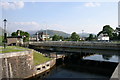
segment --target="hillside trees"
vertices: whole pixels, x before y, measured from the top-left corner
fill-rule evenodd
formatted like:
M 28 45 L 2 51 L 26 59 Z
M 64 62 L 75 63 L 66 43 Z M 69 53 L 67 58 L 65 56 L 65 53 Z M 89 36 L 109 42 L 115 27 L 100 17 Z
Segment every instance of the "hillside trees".
M 80 36 L 75 32 L 73 32 L 70 37 L 71 41 L 80 41 Z
M 70 37 L 66 38 L 62 37 L 64 36 L 55 35 L 52 37 L 52 41 L 61 41 L 59 40 L 65 41 L 63 40 L 68 41 L 80 41 L 80 36 L 75 32 L 73 32 Z
M 63 41 L 64 39 L 64 37 L 60 36 L 55 34 L 52 38 L 52 41 L 61 41 L 59 40 Z

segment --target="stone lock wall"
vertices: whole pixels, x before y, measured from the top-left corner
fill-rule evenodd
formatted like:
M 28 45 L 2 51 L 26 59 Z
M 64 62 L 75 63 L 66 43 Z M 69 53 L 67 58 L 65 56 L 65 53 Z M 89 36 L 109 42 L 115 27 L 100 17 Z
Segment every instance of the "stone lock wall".
M 35 71 L 34 75 L 37 75 L 41 73 L 46 71 L 47 70 L 48 70 L 53 67 L 56 63 L 56 59 L 53 59 L 49 61 L 42 64 L 40 64 L 34 67 L 34 71 Z
M 0 64 L 1 68 L 0 66 L 0 71 L 2 74 L 1 76 L 0 74 L 0 79 L 5 78 L 26 78 L 32 76 L 33 72 L 34 72 L 33 59 L 33 51 L 31 50 L 27 51 L 16 52 L 8 53 L 0 54 L 0 61 L 3 63 Z

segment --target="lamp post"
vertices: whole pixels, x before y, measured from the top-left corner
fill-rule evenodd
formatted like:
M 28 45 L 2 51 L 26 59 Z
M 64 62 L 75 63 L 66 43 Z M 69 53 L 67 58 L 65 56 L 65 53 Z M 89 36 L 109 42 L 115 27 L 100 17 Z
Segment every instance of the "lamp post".
M 6 19 L 2 20 L 4 21 L 4 48 L 6 48 L 7 39 L 6 26 L 7 20 Z
M 82 40 L 84 40 L 83 34 L 84 32 L 84 30 L 82 30 Z
M 36 34 L 36 41 L 39 41 L 38 36 L 38 31 Z

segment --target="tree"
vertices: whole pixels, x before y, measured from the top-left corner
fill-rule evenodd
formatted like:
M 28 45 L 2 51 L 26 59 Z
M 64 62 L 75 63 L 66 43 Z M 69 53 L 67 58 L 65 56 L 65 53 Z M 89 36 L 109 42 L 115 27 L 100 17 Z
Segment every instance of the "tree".
M 56 34 L 52 37 L 52 41 L 60 41 L 60 40 L 64 41 L 64 37 L 62 36 L 56 35 Z
M 15 32 L 14 32 L 10 35 L 14 36 L 18 36 L 19 35 Z
M 97 40 L 97 36 L 95 34 L 94 39 L 95 40 Z
M 108 37 L 113 37 L 113 35 L 114 29 L 112 28 L 108 25 L 107 25 L 103 27 L 103 33 L 106 33 L 110 36 Z
M 80 41 L 80 36 L 75 32 L 74 31 L 71 35 L 71 37 L 70 37 L 72 41 Z
M 92 41 L 94 39 L 93 34 L 89 34 L 89 37 L 85 40 Z
M 29 41 L 30 34 L 27 32 L 25 32 L 21 30 L 17 30 L 17 31 L 12 33 L 11 36 L 19 36 L 18 34 L 20 33 L 20 36 L 24 36 L 23 37 L 23 40 L 24 42 Z
M 101 30 L 97 35 L 98 37 L 101 33 L 105 34 L 109 34 L 108 35 L 110 38 L 111 39 L 115 36 L 113 34 L 114 30 L 111 26 L 110 28 L 110 25 L 107 25 L 103 26 L 102 32 Z
M 52 41 L 56 41 L 60 40 L 60 36 L 59 36 L 55 34 L 52 38 Z
M 117 33 L 113 33 L 112 41 L 113 40 L 118 40 L 119 38 L 117 35 Z
M 64 41 L 64 37 L 62 36 L 60 36 L 60 38 L 63 42 Z

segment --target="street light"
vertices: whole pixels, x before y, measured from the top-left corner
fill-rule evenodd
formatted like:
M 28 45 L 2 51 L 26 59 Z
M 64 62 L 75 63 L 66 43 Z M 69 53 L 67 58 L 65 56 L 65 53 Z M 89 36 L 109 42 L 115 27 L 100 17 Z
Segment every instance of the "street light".
M 6 24 L 7 20 L 6 19 L 2 20 L 4 21 L 4 48 L 6 48 L 7 38 L 6 28 Z

